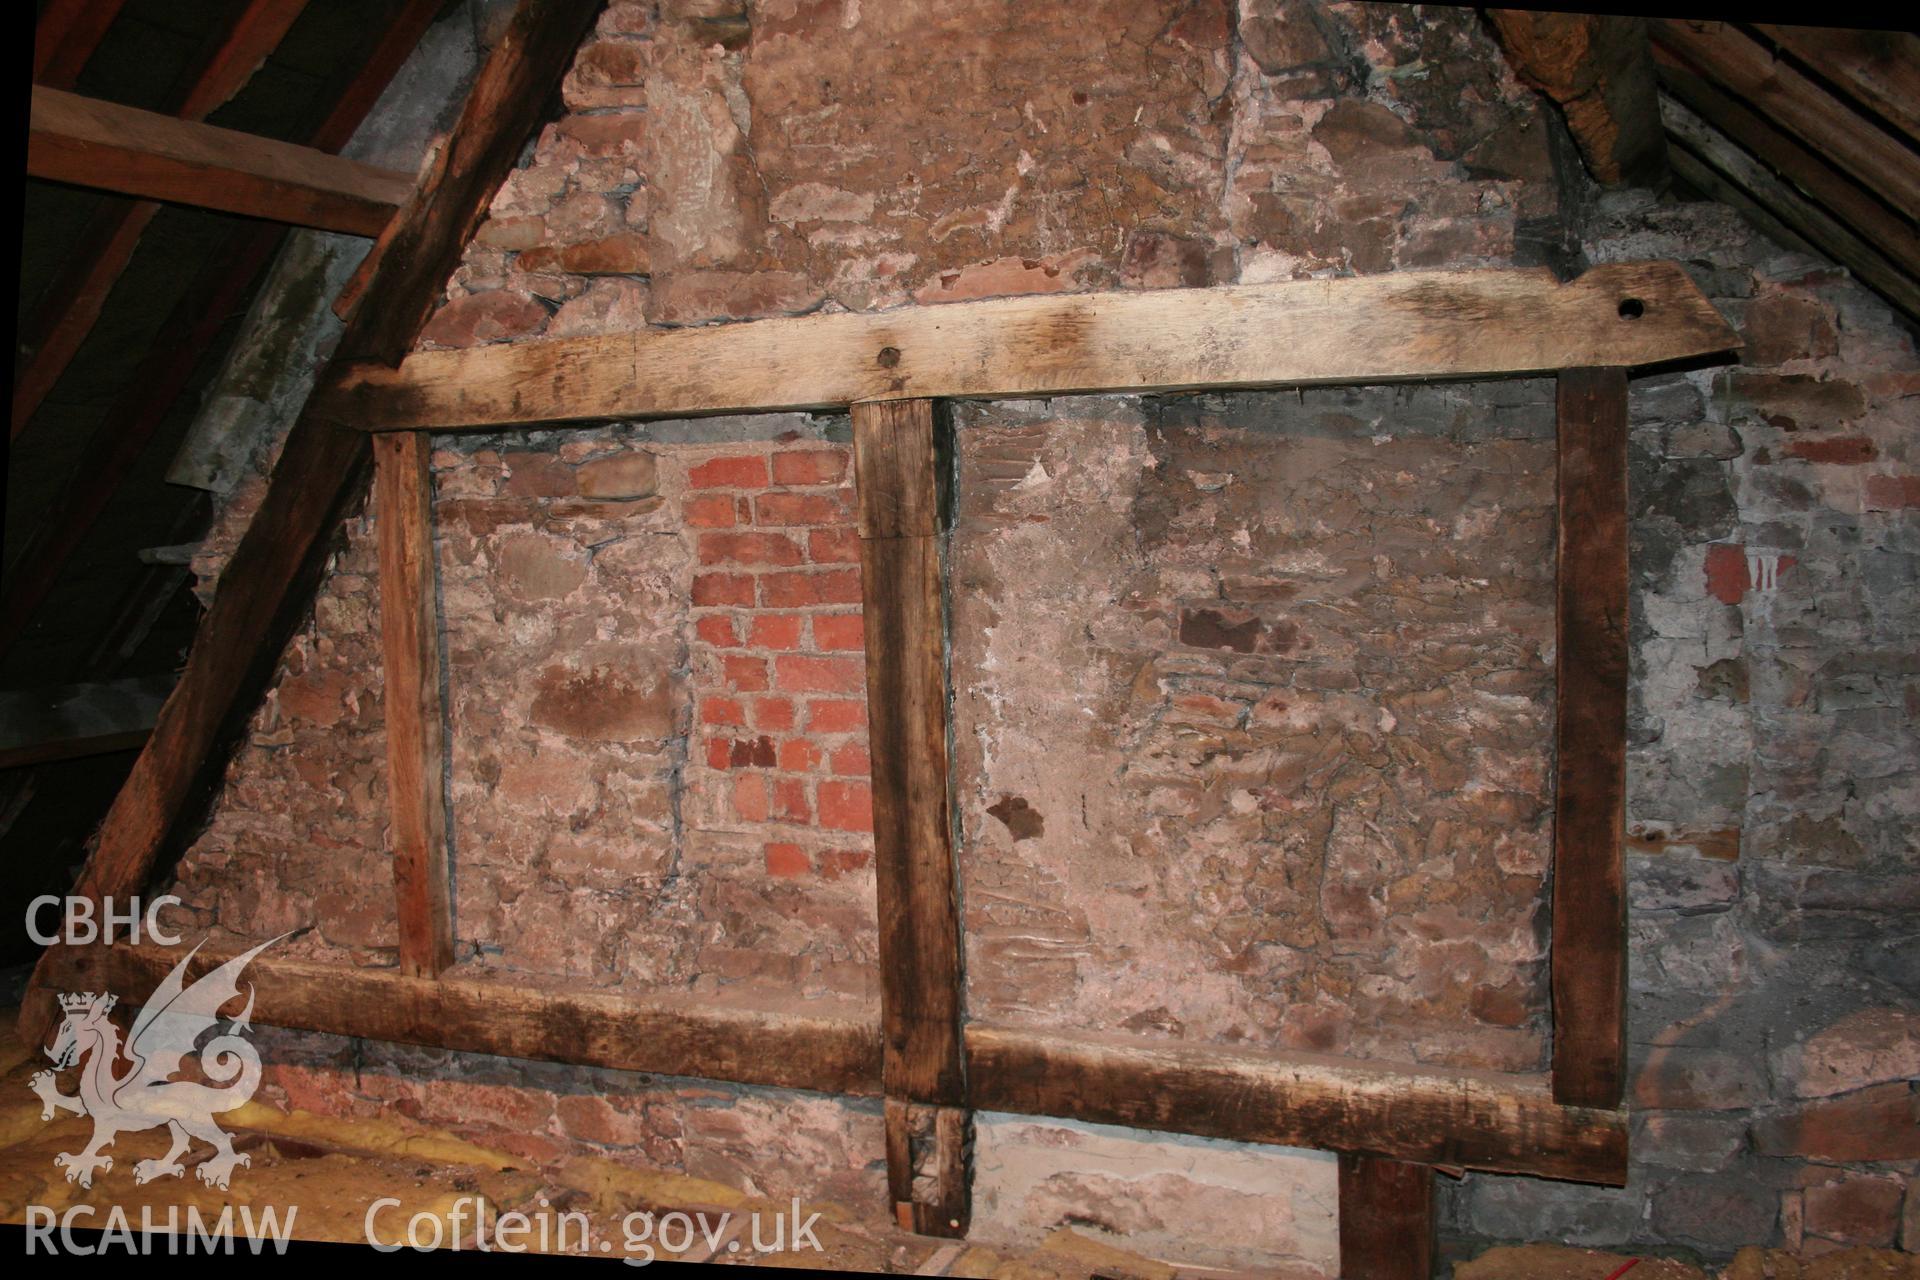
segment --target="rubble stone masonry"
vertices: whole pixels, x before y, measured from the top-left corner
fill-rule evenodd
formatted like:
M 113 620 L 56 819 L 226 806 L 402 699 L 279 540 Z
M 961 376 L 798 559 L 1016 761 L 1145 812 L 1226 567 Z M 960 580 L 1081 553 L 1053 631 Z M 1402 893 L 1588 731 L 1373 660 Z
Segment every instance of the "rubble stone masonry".
M 422 342 L 443 347 L 1045 291 L 1172 287 L 1410 269 L 1679 259 L 1748 342 L 1739 365 L 1646 377 L 1633 384 L 1630 777 L 1632 1179 L 1623 1190 L 1490 1176 L 1440 1181 L 1451 1251 L 1531 1238 L 1723 1259 L 1743 1244 L 1920 1246 L 1920 460 L 1920 371 L 1911 330 L 1832 265 L 1772 244 L 1724 207 L 1589 189 L 1548 111 L 1514 81 L 1473 9 L 1274 1 L 614 0 L 566 79 L 564 105 L 501 192 Z M 960 406 L 951 568 L 956 764 L 970 1013 L 1011 1022 L 1512 1071 L 1543 1066 L 1552 648 L 1552 385 L 1536 381 L 1183 397 L 1098 397 Z M 875 1009 L 877 986 L 858 569 L 845 417 L 771 416 L 438 439 L 433 471 L 450 713 L 456 931 L 462 963 L 637 990 L 668 989 Z M 197 924 L 350 964 L 393 964 L 373 510 L 359 516 L 175 886 Z M 542 1155 L 591 1148 L 769 1194 L 821 1195 L 878 1215 L 886 1192 L 874 1104 L 277 1033 L 265 1091 L 278 1105 L 344 1113 L 394 1106 Z M 1324 1155 L 983 1116 L 974 1233 L 1029 1238 L 1064 1223 L 1147 1241 L 1168 1259 L 1331 1277 L 1335 1179 Z M 262 490 L 257 476 L 222 514 L 198 564 L 206 595 Z

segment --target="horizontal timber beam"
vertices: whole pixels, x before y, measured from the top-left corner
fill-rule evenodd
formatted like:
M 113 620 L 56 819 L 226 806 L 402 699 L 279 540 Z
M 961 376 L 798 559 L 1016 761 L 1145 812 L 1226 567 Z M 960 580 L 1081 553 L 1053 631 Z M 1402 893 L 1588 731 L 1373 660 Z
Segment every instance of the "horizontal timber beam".
M 465 430 L 574 421 L 840 408 L 859 402 L 935 397 L 979 398 L 1492 377 L 1591 366 L 1637 367 L 1706 357 L 1737 348 L 1740 339 L 1674 262 L 1606 264 L 1563 284 L 1545 270 L 1422 272 L 1199 289 L 1032 296 L 857 314 L 816 315 L 692 329 L 640 331 L 411 354 L 397 369 L 366 363 L 342 368 L 316 394 L 314 409 L 344 426 L 372 430 Z
M 36 86 L 32 92 L 27 171 L 28 176 L 295 225 L 371 237 L 378 236 L 413 190 L 412 176 L 374 167 L 314 149 Z
M 1625 1112 L 1557 1105 L 1545 1080 L 1326 1057 L 1287 1056 L 1219 1047 L 1045 1032 L 972 1023 L 966 1029 L 968 1074 L 974 1108 L 1051 1116 L 1241 1141 L 1335 1150 L 1404 1161 L 1617 1185 L 1626 1179 L 1627 1129 Z
M 276 958 L 269 951 L 246 968 L 256 993 L 254 1019 L 271 1025 L 462 1051 L 607 1068 L 868 1096 L 880 1094 L 881 1052 L 877 1019 L 764 1008 L 682 996 L 616 994 L 521 977 L 511 980 L 446 972 L 433 978 L 407 976 L 396 970 Z M 127 1004 L 145 1000 L 186 952 L 180 948 L 143 945 L 61 951 L 60 969 L 45 976 L 52 990 L 109 989 Z M 198 977 L 241 952 L 207 947 L 194 956 L 188 977 Z
M 973 1023 L 964 1030 L 966 1066 L 973 1107 L 1263 1143 L 1345 1151 L 1399 1160 L 1619 1185 L 1626 1178 L 1626 1113 L 1555 1105 L 1544 1079 L 1035 1031 Z M 273 958 L 270 953 L 249 966 L 257 1020 L 273 1025 L 504 1056 L 865 1096 L 881 1094 L 881 1034 L 878 1017 L 768 1011 L 676 996 L 639 996 L 448 973 L 436 979 L 409 978 L 397 972 Z M 149 946 L 52 950 L 29 998 L 50 1004 L 53 991 L 104 988 L 135 1004 L 147 997 L 180 956 L 177 949 Z M 204 973 L 239 952 L 206 950 L 194 958 L 192 973 Z

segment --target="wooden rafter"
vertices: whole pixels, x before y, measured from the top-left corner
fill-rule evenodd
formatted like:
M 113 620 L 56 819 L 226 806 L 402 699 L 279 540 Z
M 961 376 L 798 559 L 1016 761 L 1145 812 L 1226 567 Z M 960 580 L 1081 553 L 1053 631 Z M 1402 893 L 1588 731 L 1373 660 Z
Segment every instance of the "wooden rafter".
M 1662 87 L 1692 114 L 1755 157 L 1763 157 L 1780 181 L 1791 184 L 1809 200 L 1831 212 L 1902 273 L 1920 280 L 1920 234 L 1911 218 L 1900 217 L 1799 138 L 1774 125 L 1767 118 L 1700 77 L 1684 63 L 1663 50 L 1658 55 Z M 1689 126 L 1685 116 L 1668 111 L 1667 129 L 1687 147 L 1715 152 L 1720 151 Z M 1843 246 L 1833 245 L 1825 251 L 1873 283 L 1873 266 L 1859 267 L 1838 252 Z
M 210 798 L 232 749 L 275 672 L 286 642 L 308 610 L 341 519 L 364 496 L 370 457 L 368 438 L 315 413 L 309 403 L 288 434 L 262 503 L 223 573 L 212 609 L 203 620 L 179 684 L 110 810 L 74 893 L 97 898 L 137 892 L 165 848 L 174 848 Z M 574 0 L 522 0 L 508 28 L 474 81 L 450 142 L 389 228 L 387 240 L 407 250 L 387 255 L 369 287 L 366 305 L 342 335 L 333 361 L 399 360 L 415 339 L 463 248 L 540 118 L 599 7 Z M 22 1029 L 30 1039 L 45 1033 L 45 1004 L 23 1008 Z
M 15 377 L 10 438 L 17 438 L 73 358 L 96 321 L 110 293 L 160 206 L 151 201 L 109 200 L 91 222 L 71 260 L 55 280 L 20 334 L 27 354 Z M 170 102 L 172 113 L 185 120 L 200 120 L 239 92 L 304 9 L 308 0 L 250 0 L 223 38 Z
M 241 309 L 254 282 L 272 258 L 280 239 L 277 228 L 265 235 L 253 228 L 237 234 L 201 268 L 98 428 L 86 443 L 78 466 L 70 473 L 58 499 L 49 506 L 13 566 L 0 601 L 0 654 L 18 641 L 60 579 L 60 575 L 190 381 L 198 360 L 236 310 Z
M 1498 8 L 1486 11 L 1520 80 L 1545 93 L 1560 107 L 1589 172 L 1604 185 L 1664 186 L 1667 175 L 1665 148 L 1645 21 L 1630 17 Z
M 126 107 L 39 86 L 33 89 L 27 165 L 28 176 L 295 225 L 371 237 L 378 236 L 413 186 L 408 175 L 363 164 L 314 149 Z
M 1648 262 L 1600 266 L 1563 285 L 1544 270 L 1405 273 L 1231 287 L 1022 297 L 864 314 L 826 314 L 687 330 L 647 330 L 414 354 L 398 367 L 349 365 L 329 375 L 315 395 L 331 419 L 365 430 L 470 430 L 576 421 L 833 408 L 869 400 L 1046 395 L 1508 376 L 1592 365 L 1643 366 L 1734 350 L 1740 341 L 1676 263 Z
M 118 15 L 125 0 L 50 0 L 36 20 L 33 71 L 33 83 L 59 88 L 70 88 Z
M 1779 242 L 1828 258 L 1844 267 L 1906 315 L 1920 320 L 1920 280 L 1903 270 L 1879 245 L 1860 232 L 1857 227 L 1796 187 L 1690 109 L 1677 95 L 1663 101 L 1677 171 L 1699 192 L 1738 209 Z
M 1907 31 L 1873 31 L 1762 24 L 1756 29 L 1776 46 L 1867 108 L 1914 146 L 1920 147 L 1920 35 Z
M 1649 26 L 1655 45 L 1724 91 L 1737 96 L 1824 155 L 1866 189 L 1877 193 L 1896 211 L 1910 215 L 1920 207 L 1920 154 L 1863 118 L 1854 109 L 1740 29 L 1725 23 L 1657 19 Z
M 256 278 L 284 241 L 283 227 L 251 224 L 234 232 L 210 258 L 161 328 L 129 384 L 93 434 L 59 498 L 49 506 L 17 559 L 0 601 L 0 654 L 4 654 L 23 632 L 75 552 L 181 394 L 222 327 L 241 306 Z M 309 137 L 311 147 L 333 153 L 347 144 L 442 7 L 441 0 L 410 0 L 384 29 L 362 66 L 346 79 L 325 118 Z

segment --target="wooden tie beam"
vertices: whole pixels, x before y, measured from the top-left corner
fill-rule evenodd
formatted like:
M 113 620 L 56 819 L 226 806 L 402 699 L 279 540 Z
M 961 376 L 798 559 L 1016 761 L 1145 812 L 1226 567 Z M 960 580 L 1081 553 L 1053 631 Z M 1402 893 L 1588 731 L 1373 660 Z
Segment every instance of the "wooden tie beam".
M 395 368 L 376 363 L 426 315 L 420 295 L 356 311 L 357 331 L 294 434 L 195 652 L 248 660 L 248 690 L 263 684 L 294 611 L 284 572 L 305 565 L 351 487 L 356 443 L 382 431 L 380 501 L 396 807 L 396 874 L 403 898 L 403 972 L 258 960 L 261 1021 L 451 1049 L 883 1097 L 891 1196 L 901 1225 L 930 1234 L 964 1234 L 967 1222 L 973 1107 L 1340 1151 L 1348 1280 L 1421 1275 L 1431 1256 L 1431 1167 L 1462 1167 L 1618 1184 L 1626 1177 L 1620 797 L 1624 774 L 1626 369 L 1723 353 L 1738 340 L 1676 265 L 1649 262 L 1599 268 L 1565 285 L 1540 272 L 1407 275 L 1212 290 L 1035 298 L 416 354 Z M 965 1023 L 949 745 L 942 479 L 948 474 L 936 398 L 1496 376 L 1561 373 L 1560 695 L 1554 934 L 1555 1061 L 1551 1078 L 1501 1076 Z M 423 431 L 799 407 L 851 407 L 862 545 L 882 982 L 881 1015 L 714 1008 L 680 998 L 588 993 L 444 970 L 445 854 L 431 601 L 431 529 Z M 83 892 L 125 894 L 148 878 L 162 842 L 178 827 L 217 716 L 230 724 L 250 703 L 207 657 L 181 683 L 184 727 L 160 720 L 171 750 L 144 755 L 82 880 Z M 120 948 L 43 957 L 23 1025 L 41 1035 L 51 986 L 83 974 L 135 1001 L 166 971 L 165 951 Z M 434 223 L 404 214 L 389 231 L 369 303 L 385 281 L 425 279 L 406 241 Z

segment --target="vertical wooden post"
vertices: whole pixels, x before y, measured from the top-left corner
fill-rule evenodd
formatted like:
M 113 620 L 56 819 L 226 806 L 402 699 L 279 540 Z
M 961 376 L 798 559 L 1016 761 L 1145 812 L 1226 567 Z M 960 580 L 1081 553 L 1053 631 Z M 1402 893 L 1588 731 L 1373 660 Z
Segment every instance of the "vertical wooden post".
M 868 707 L 882 988 L 883 1066 L 889 1188 L 901 1227 L 927 1235 L 962 1236 L 969 1225 L 972 1121 L 963 1067 L 961 958 L 950 790 L 946 617 L 942 567 L 945 535 L 934 402 L 925 399 L 852 405 L 863 575 Z
M 421 432 L 395 432 L 374 437 L 376 522 L 379 556 L 391 841 L 398 908 L 400 970 L 410 976 L 433 977 L 452 964 L 453 944 L 447 842 L 447 814 L 443 775 L 445 750 L 428 437 Z
M 1556 779 L 1552 898 L 1553 1097 L 1561 1104 L 1613 1109 L 1621 1100 L 1625 1078 L 1626 914 L 1623 868 L 1628 651 L 1627 378 L 1620 367 L 1562 370 L 1558 385 L 1558 499 Z
M 1433 1273 L 1434 1250 L 1433 1175 L 1430 1167 L 1374 1157 L 1342 1153 L 1339 1157 L 1338 1212 L 1341 1280 L 1427 1280 Z

